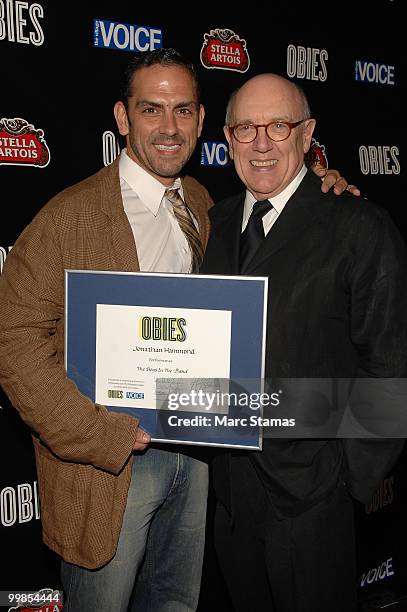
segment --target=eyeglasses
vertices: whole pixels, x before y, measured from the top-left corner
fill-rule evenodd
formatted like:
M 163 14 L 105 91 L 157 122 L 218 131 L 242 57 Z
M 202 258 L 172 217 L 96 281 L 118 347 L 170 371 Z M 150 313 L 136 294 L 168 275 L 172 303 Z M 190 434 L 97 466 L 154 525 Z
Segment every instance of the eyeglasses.
M 291 122 L 273 121 L 267 124 L 251 124 L 243 123 L 228 127 L 229 131 L 238 142 L 243 143 L 249 143 L 254 141 L 258 134 L 258 128 L 263 127 L 265 128 L 267 136 L 272 140 L 278 142 L 287 139 L 290 135 L 292 129 L 303 123 L 307 119 L 303 119 L 296 122 Z

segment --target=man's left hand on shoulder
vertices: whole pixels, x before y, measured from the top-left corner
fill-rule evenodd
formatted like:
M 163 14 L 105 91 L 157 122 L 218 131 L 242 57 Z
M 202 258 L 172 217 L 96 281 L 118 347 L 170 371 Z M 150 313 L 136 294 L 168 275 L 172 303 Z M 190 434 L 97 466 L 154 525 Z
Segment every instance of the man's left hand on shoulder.
M 322 180 L 321 190 L 326 194 L 332 187 L 335 194 L 339 195 L 346 190 L 355 196 L 360 196 L 361 194 L 360 190 L 353 184 L 349 184 L 344 177 L 342 177 L 338 171 L 334 169 L 328 169 L 319 164 L 315 164 L 312 168 L 316 175 L 320 177 Z

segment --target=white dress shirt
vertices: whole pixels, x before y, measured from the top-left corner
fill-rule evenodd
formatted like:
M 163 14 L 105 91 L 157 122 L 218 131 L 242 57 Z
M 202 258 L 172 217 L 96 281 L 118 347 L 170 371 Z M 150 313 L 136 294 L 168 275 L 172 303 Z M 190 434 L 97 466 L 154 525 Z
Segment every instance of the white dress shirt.
M 283 191 L 269 200 L 274 207 L 263 216 L 263 225 L 265 234 L 266 236 L 282 211 L 285 205 L 289 199 L 296 190 L 307 172 L 307 168 L 304 164 L 300 171 L 296 176 Z M 242 223 L 242 233 L 246 227 L 254 205 L 257 200 L 249 191 L 246 191 Z
M 189 273 L 191 265 L 191 255 L 188 243 L 174 215 L 172 205 L 164 196 L 166 187 L 135 162 L 127 154 L 124 148 L 120 155 L 119 166 L 120 185 L 124 209 L 129 221 L 134 236 L 141 271 L 151 272 Z M 179 188 L 180 195 L 183 196 L 181 181 L 178 177 L 171 188 Z

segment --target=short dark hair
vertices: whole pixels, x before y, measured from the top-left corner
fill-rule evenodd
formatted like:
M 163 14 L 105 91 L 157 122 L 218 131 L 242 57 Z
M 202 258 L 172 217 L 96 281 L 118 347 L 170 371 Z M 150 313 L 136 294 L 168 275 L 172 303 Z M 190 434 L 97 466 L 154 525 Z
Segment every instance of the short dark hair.
M 195 88 L 198 104 L 200 101 L 200 88 L 196 69 L 191 61 L 176 50 L 172 48 L 162 48 L 144 52 L 139 52 L 133 55 L 125 71 L 121 92 L 122 100 L 127 110 L 128 108 L 128 99 L 131 94 L 131 87 L 133 78 L 135 73 L 142 68 L 156 65 L 165 66 L 178 66 L 182 67 L 191 75 Z

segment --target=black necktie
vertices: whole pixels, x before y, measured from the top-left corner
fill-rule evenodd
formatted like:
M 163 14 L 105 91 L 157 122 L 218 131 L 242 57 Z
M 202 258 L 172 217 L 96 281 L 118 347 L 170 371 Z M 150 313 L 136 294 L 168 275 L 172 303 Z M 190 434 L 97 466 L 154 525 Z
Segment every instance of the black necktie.
M 244 231 L 241 235 L 240 248 L 240 271 L 244 272 L 247 266 L 262 243 L 265 237 L 262 219 L 267 212 L 273 208 L 273 206 L 268 199 L 263 201 L 257 201 L 254 203 L 252 211 L 246 227 Z

